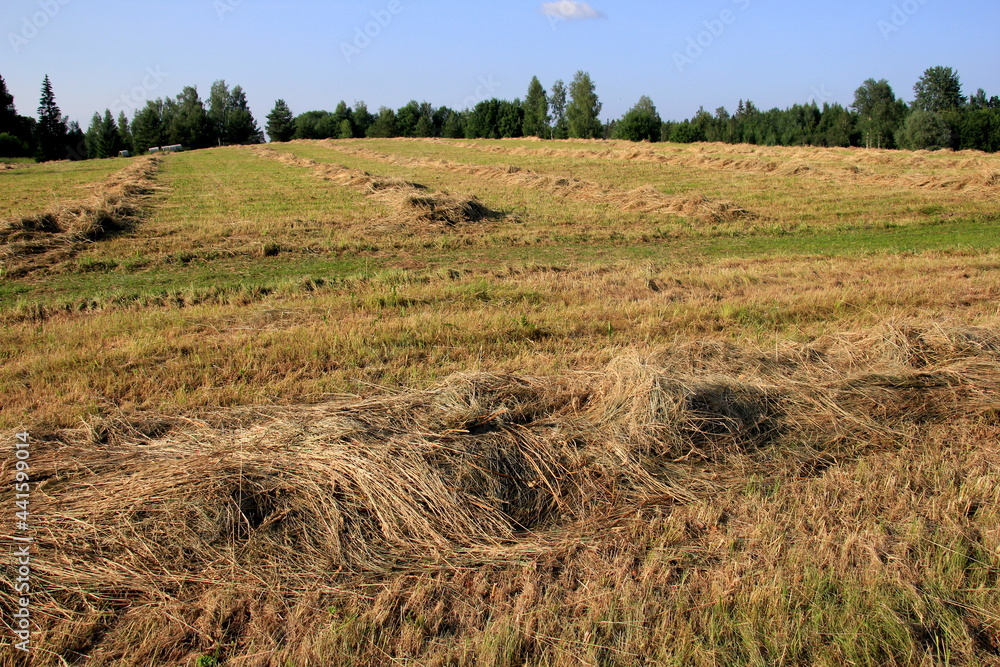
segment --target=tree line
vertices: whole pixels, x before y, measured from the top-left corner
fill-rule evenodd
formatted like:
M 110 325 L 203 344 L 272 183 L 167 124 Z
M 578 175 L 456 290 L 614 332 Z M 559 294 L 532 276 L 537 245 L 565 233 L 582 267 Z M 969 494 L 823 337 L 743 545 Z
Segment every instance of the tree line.
M 50 79 L 46 75 L 43 81 L 37 119 L 18 115 L 4 81 L 0 75 L 0 157 L 33 157 L 39 161 L 67 159 L 75 160 L 114 157 L 124 150 L 143 155 L 150 148 L 178 144 L 190 149 L 222 145 L 263 143 L 264 136 L 250 110 L 245 91 L 238 85 L 232 88 L 222 79 L 212 85 L 207 103 L 201 99 L 196 87 L 187 86 L 175 97 L 150 100 L 129 119 L 124 110 L 115 117 L 109 108 L 94 114 L 87 130 L 83 130 L 78 123 L 63 116 L 57 104 Z
M 458 139 L 536 137 L 547 139 L 575 138 L 688 143 L 701 141 L 793 146 L 861 146 L 871 148 L 1000 150 L 1000 99 L 981 90 L 966 98 L 958 73 L 946 66 L 927 69 L 914 86 L 914 100 L 909 103 L 898 97 L 886 80 L 867 79 L 856 91 L 851 105 L 812 102 L 783 109 L 759 110 L 751 100 L 740 100 L 733 114 L 723 106 L 710 113 L 702 107 L 693 117 L 680 121 L 663 121 L 650 97 L 644 96 L 619 119 L 600 121 L 602 106 L 589 73 L 579 70 L 568 85 L 558 79 L 548 91 L 534 76 L 523 100 L 486 99 L 463 111 L 413 100 L 397 110 L 384 106 L 372 113 L 363 101 L 350 106 L 342 100 L 333 111 L 308 111 L 295 116 L 286 102 L 279 98 L 265 120 L 270 141 L 337 138 L 441 137 Z M 187 148 L 260 143 L 265 139 L 240 86 L 230 88 L 224 80 L 213 83 L 207 100 L 202 100 L 195 86 L 185 87 L 177 97 L 150 100 L 129 119 L 123 110 L 116 119 L 108 109 L 94 114 L 87 131 L 60 114 L 48 76 L 44 78 L 37 120 L 19 115 L 0 76 L 0 156 L 33 157 L 39 160 L 114 157 L 121 149 L 143 154 L 151 147 L 179 144 Z

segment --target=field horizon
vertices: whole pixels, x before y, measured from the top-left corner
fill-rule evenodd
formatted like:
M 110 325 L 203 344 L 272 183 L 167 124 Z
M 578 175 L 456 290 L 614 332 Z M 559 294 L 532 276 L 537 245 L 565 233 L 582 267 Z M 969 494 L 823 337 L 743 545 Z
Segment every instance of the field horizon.
M 182 665 L 1000 665 L 1000 449 L 1000 156 L 986 153 L 564 140 L 359 139 L 299 141 L 80 163 L 7 164 L 0 171 L 1 427 L 31 435 L 33 665 Z M 8 589 L 0 599 L 7 664 L 20 664 L 10 620 L 17 604 Z M 7 456 L 0 469 L 13 480 L 16 458 Z

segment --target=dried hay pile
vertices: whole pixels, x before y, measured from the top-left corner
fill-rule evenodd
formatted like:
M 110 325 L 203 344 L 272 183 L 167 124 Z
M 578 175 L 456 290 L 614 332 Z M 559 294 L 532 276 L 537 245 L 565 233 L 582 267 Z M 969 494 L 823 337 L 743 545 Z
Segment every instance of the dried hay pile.
M 818 474 L 833 462 L 875 449 L 891 449 L 903 434 L 933 423 L 969 419 L 997 421 L 1000 410 L 1000 334 L 994 329 L 889 324 L 881 330 L 830 337 L 765 353 L 714 342 L 681 346 L 650 357 L 625 352 L 602 371 L 551 378 L 459 373 L 431 390 L 293 408 L 221 411 L 197 419 L 111 418 L 81 430 L 54 434 L 32 448 L 36 550 L 37 618 L 44 629 L 37 641 L 66 649 L 79 637 L 151 618 L 173 652 L 203 641 L 170 614 L 212 607 L 220 596 L 256 619 L 266 603 L 334 587 L 354 578 L 414 569 L 472 567 L 534 557 L 558 546 L 590 541 L 641 506 L 683 503 L 708 496 L 752 471 L 803 470 Z M 5 593 L 0 612 L 8 614 L 12 599 Z
M 623 190 L 571 177 L 541 173 L 511 165 L 497 166 L 466 164 L 452 161 L 402 157 L 377 152 L 369 149 L 348 147 L 341 143 L 329 142 L 331 146 L 344 153 L 393 164 L 461 173 L 522 188 L 542 190 L 561 196 L 590 202 L 605 203 L 631 211 L 639 211 L 651 214 L 664 214 L 695 218 L 704 222 L 715 223 L 756 219 L 755 214 L 732 202 L 710 199 L 698 194 L 690 194 L 683 196 L 668 196 L 649 186 L 628 190 Z M 483 149 L 492 152 L 524 151 L 533 149 L 513 149 L 491 146 Z M 594 157 L 594 152 L 578 151 L 590 157 Z
M 423 226 L 452 227 L 464 224 L 504 218 L 503 214 L 491 209 L 474 196 L 460 196 L 445 192 L 431 192 L 426 186 L 403 179 L 378 177 L 362 170 L 300 157 L 259 146 L 251 148 L 258 155 L 293 166 L 309 169 L 316 176 L 343 186 L 361 189 L 374 200 L 387 204 L 401 217 L 401 222 Z
M 0 243 L 7 272 L 11 276 L 23 275 L 48 263 L 38 255 L 52 253 L 62 260 L 88 242 L 96 241 L 126 229 L 135 222 L 146 197 L 157 188 L 155 178 L 161 163 L 161 157 L 140 157 L 98 186 L 90 199 L 83 202 L 61 204 L 46 212 L 0 222 Z M 28 257 L 30 261 L 18 262 Z

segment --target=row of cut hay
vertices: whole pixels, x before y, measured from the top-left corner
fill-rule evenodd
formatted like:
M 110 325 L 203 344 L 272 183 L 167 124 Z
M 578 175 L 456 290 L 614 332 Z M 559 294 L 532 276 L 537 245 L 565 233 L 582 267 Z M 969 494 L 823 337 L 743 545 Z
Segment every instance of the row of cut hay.
M 379 177 L 362 170 L 314 160 L 276 151 L 266 147 L 253 147 L 253 151 L 260 156 L 277 160 L 285 164 L 308 169 L 318 177 L 344 186 L 364 190 L 373 200 L 388 204 L 407 223 L 424 225 L 453 227 L 458 225 L 500 218 L 502 214 L 492 210 L 474 196 L 462 196 L 444 192 L 430 192 L 425 186 L 404 179 Z
M 623 209 L 651 214 L 665 214 L 696 218 L 702 221 L 716 223 L 755 219 L 757 215 L 732 202 L 711 199 L 699 194 L 691 194 L 684 196 L 668 196 L 649 186 L 630 190 L 623 190 L 571 177 L 541 173 L 513 166 L 500 166 L 478 165 L 435 159 L 410 158 L 382 153 L 366 148 L 357 148 L 336 142 L 329 142 L 336 150 L 367 159 L 404 166 L 433 169 L 465 174 L 491 181 L 506 183 L 516 187 L 543 190 L 556 195 L 589 202 L 610 204 Z
M 680 153 L 651 148 L 607 149 L 594 150 L 510 147 L 463 142 L 454 145 L 484 152 L 517 156 L 561 156 L 585 159 L 601 158 L 656 163 L 688 168 L 693 167 L 767 174 L 779 176 L 806 176 L 823 179 L 848 179 L 855 182 L 898 186 L 921 189 L 926 188 L 968 192 L 992 197 L 1000 194 L 1000 170 L 987 166 L 984 160 L 975 158 L 960 160 L 935 161 L 913 154 L 886 155 L 885 151 L 859 152 L 840 148 L 835 157 L 841 161 L 849 157 L 851 163 L 837 169 L 816 166 L 817 159 L 830 157 L 835 149 L 815 148 L 790 152 L 787 148 L 779 156 L 792 158 L 789 162 L 783 163 L 761 157 L 738 159 L 708 155 L 704 146 L 697 151 Z M 875 174 L 864 168 L 864 164 L 892 165 L 965 170 L 966 174 L 944 175 L 919 174 L 915 175 Z M 779 157 L 778 153 L 771 153 L 772 157 Z
M 906 323 L 763 352 L 712 342 L 680 346 L 648 356 L 626 351 L 600 372 L 545 378 L 482 373 L 456 375 L 431 390 L 293 408 L 221 411 L 194 419 L 106 419 L 85 429 L 57 433 L 34 444 L 32 454 L 34 549 L 44 556 L 31 563 L 39 595 L 32 601 L 42 630 L 37 641 L 63 633 L 73 615 L 116 599 L 129 609 L 155 608 L 171 601 L 197 599 L 216 589 L 251 601 L 267 588 L 290 594 L 334 583 L 343 576 L 427 567 L 462 567 L 526 557 L 557 544 L 590 539 L 642 505 L 680 503 L 707 496 L 748 474 L 852 456 L 873 448 L 892 448 L 902 435 L 935 423 L 986 420 L 995 425 L 1000 414 L 1000 334 L 995 324 L 987 329 Z M 0 474 L 11 476 L 12 456 L 0 462 Z M 5 591 L 0 606 L 6 616 L 13 602 Z
M 8 266 L 9 276 L 32 270 L 32 265 L 42 266 L 39 255 L 55 250 L 71 252 L 83 243 L 96 241 L 122 230 L 134 223 L 146 197 L 156 189 L 156 176 L 162 160 L 156 156 L 137 159 L 99 185 L 92 196 L 84 202 L 59 204 L 48 211 L 34 215 L 0 221 L 0 240 L 4 261 Z

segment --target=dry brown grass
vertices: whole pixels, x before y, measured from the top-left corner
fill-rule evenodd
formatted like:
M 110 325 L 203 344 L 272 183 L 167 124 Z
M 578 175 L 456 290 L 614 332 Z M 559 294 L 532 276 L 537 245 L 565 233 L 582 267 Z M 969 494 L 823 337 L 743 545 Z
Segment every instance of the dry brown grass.
M 95 188 L 93 195 L 85 202 L 60 204 L 45 212 L 29 216 L 10 219 L 0 222 L 0 248 L 2 252 L 4 274 L 11 277 L 23 276 L 57 262 L 66 261 L 87 244 L 110 236 L 125 229 L 134 223 L 143 203 L 156 187 L 155 178 L 160 165 L 160 157 L 139 158 Z
M 319 641 L 331 619 L 315 612 L 323 596 L 365 591 L 364 581 L 392 596 L 396 577 L 435 572 L 452 580 L 477 571 L 469 586 L 481 586 L 498 567 L 545 573 L 544 563 L 557 559 L 567 568 L 576 554 L 608 547 L 638 512 L 703 503 L 739 487 L 750 477 L 811 477 L 870 452 L 890 452 L 927 429 L 941 424 L 996 425 L 1000 409 L 1000 336 L 995 328 L 947 327 L 932 323 L 905 323 L 765 351 L 720 344 L 684 344 L 647 357 L 625 352 L 601 372 L 542 378 L 489 374 L 457 374 L 432 390 L 282 409 L 210 411 L 197 418 L 105 418 L 83 430 L 55 432 L 33 447 L 33 476 L 40 481 L 33 500 L 39 558 L 34 572 L 45 593 L 34 603 L 42 630 L 37 664 L 57 664 L 52 655 L 90 655 L 90 664 L 185 664 L 221 648 L 231 664 L 282 665 L 283 656 L 340 665 L 348 657 Z M 365 664 L 387 648 L 395 659 L 434 648 L 431 638 L 450 632 L 476 639 L 479 652 L 486 650 L 490 617 L 466 618 L 464 624 L 406 639 L 391 609 L 369 622 L 396 638 L 395 644 L 376 643 L 349 659 Z M 527 576 L 518 587 L 491 590 L 494 605 L 505 607 L 542 579 Z M 413 614 L 434 616 L 436 599 L 409 600 Z M 615 565 L 640 574 L 645 568 L 631 556 Z M 284 644 L 281 654 L 260 643 L 269 637 Z M 700 536 L 706 525 L 692 517 L 688 529 Z M 711 606 L 713 591 L 689 593 Z M 7 618 L 11 599 L 4 593 L 0 610 Z M 527 598 L 521 615 L 542 598 Z
M 592 148 L 510 147 L 470 142 L 457 142 L 452 145 L 489 153 L 516 156 L 533 156 L 649 162 L 680 167 L 748 172 L 764 175 L 805 177 L 848 184 L 957 191 L 979 198 L 1000 198 L 1000 162 L 984 153 L 964 152 L 962 159 L 927 159 L 928 152 L 885 151 L 841 148 L 798 148 L 719 144 L 698 144 L 689 148 L 675 145 L 634 145 L 623 142 L 609 142 L 610 148 Z M 905 171 L 912 172 L 914 168 L 922 169 L 925 173 L 899 173 Z

